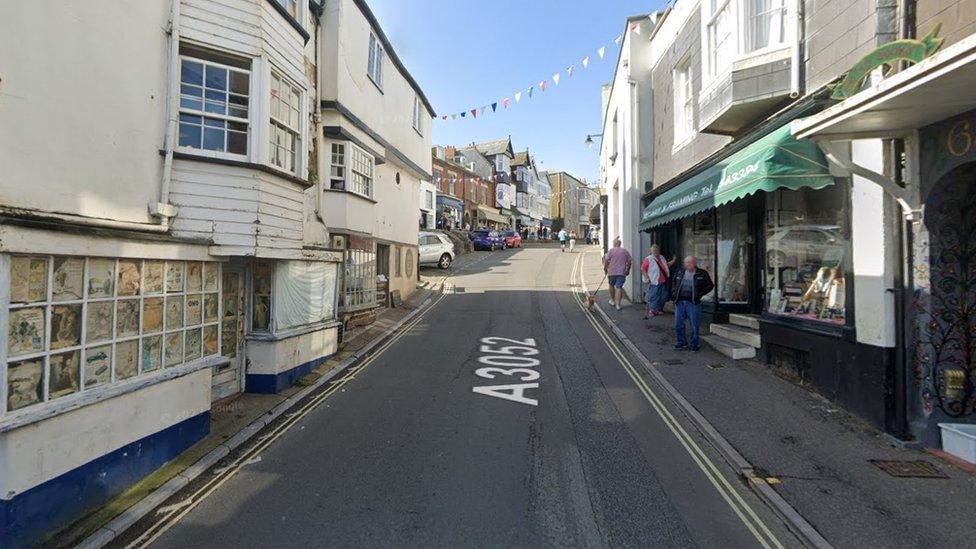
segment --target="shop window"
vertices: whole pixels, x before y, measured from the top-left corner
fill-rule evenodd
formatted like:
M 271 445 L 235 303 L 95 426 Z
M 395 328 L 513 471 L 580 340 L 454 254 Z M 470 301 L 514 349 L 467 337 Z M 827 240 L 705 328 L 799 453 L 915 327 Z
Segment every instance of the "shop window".
M 6 358 L 6 401 L 0 410 L 12 411 L 82 392 L 217 354 L 218 350 L 218 304 L 220 268 L 218 263 L 128 259 L 49 256 L 11 256 Z
M 272 292 L 274 273 L 274 264 L 270 261 L 257 261 L 254 266 L 253 275 L 252 324 L 253 331 L 267 332 L 271 330 L 272 300 Z
M 338 270 L 338 265 L 334 263 L 315 261 L 288 260 L 277 262 L 275 271 L 274 288 L 274 329 L 287 329 L 305 325 L 313 324 L 335 319 L 335 307 Z
M 843 325 L 846 321 L 846 288 L 845 271 L 849 266 L 850 233 L 849 220 L 849 184 L 840 181 L 834 185 L 820 190 L 804 189 L 795 191 L 779 190 L 767 196 L 766 227 L 766 263 L 767 311 L 773 314 Z
M 716 275 L 715 266 L 715 242 L 716 234 L 714 209 L 691 217 L 684 220 L 682 236 L 682 251 L 685 256 L 692 255 L 696 257 L 698 267 L 707 271 L 714 279 Z M 714 291 L 703 297 L 704 302 L 714 300 L 715 292 Z M 678 258 L 678 264 L 675 268 L 681 268 L 682 258 Z
M 720 302 L 737 303 L 748 303 L 750 252 L 750 242 L 751 238 L 749 233 L 747 201 L 741 200 L 717 208 L 717 262 L 715 276 L 717 297 Z

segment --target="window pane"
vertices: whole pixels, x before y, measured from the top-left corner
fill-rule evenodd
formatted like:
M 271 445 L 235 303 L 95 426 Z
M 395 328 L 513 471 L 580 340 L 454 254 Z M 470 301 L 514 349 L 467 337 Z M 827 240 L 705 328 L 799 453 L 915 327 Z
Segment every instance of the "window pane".
M 7 410 L 12 411 L 43 401 L 44 360 L 39 358 L 7 364 L 7 381 L 8 386 L 7 397 Z
M 146 337 L 141 340 L 141 372 L 148 372 L 156 370 L 160 368 L 162 364 L 162 335 Z
M 181 82 L 201 86 L 203 85 L 203 64 L 186 60 L 183 59 L 181 73 Z
M 179 128 L 179 146 L 199 148 L 201 147 L 201 140 L 202 132 L 200 127 L 184 123 L 180 123 Z
M 86 349 L 83 375 L 85 390 L 105 384 L 111 380 L 112 345 L 106 345 L 98 347 Z
M 247 134 L 239 132 L 229 132 L 227 137 L 228 139 L 227 151 L 232 153 L 239 154 L 247 154 Z
M 203 89 L 198 87 L 185 84 L 181 86 L 181 108 L 198 110 L 202 110 L 202 101 Z
M 209 150 L 221 151 L 225 150 L 224 143 L 224 139 L 225 135 L 224 131 L 208 128 L 204 131 L 203 148 Z
M 183 332 L 179 330 L 179 332 L 167 334 L 165 338 L 165 367 L 171 367 L 180 364 L 183 360 Z
M 49 398 L 53 399 L 77 392 L 80 386 L 80 351 L 74 351 L 66 353 L 52 355 L 49 359 Z
M 245 96 L 249 94 L 249 77 L 247 73 L 234 72 L 230 72 L 231 80 L 230 91 L 237 94 L 245 95 Z
M 222 90 L 227 91 L 227 69 L 217 67 L 210 65 L 205 66 L 206 86 L 209 89 Z

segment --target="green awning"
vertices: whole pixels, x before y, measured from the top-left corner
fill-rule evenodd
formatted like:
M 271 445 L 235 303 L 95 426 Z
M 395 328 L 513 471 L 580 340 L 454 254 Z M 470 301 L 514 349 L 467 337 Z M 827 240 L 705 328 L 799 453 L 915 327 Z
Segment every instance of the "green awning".
M 760 191 L 770 192 L 780 188 L 795 190 L 802 188 L 820 189 L 834 183 L 834 177 L 830 175 L 827 161 L 817 145 L 811 141 L 793 138 L 788 123 L 742 149 L 717 162 L 657 197 L 644 209 L 639 227 L 643 230 L 698 213 L 733 201 Z

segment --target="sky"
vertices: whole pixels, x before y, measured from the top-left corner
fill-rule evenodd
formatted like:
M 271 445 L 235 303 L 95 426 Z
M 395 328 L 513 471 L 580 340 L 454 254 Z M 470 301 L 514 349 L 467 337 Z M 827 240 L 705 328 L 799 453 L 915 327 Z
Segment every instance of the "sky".
M 662 8 L 664 0 L 367 0 L 399 57 L 426 94 L 439 117 L 433 122 L 432 141 L 433 145 L 463 145 L 511 136 L 516 151 L 528 149 L 542 171 L 565 171 L 596 185 L 599 172 L 599 146 L 584 146 L 585 135 L 601 133 L 602 120 L 600 87 L 611 79 L 619 47 L 612 40 L 624 31 L 626 17 Z M 442 121 L 440 115 L 458 113 L 498 101 L 498 111 L 472 119 L 470 112 L 464 119 Z M 600 61 L 596 49 L 607 45 L 606 57 Z M 541 94 L 537 84 L 544 79 L 548 80 L 546 91 Z M 580 60 L 589 54 L 589 67 L 583 71 Z M 501 98 L 511 97 L 509 109 L 502 109 Z M 552 74 L 561 72 L 559 86 L 553 85 Z M 523 91 L 522 101 L 515 105 L 514 92 Z M 536 87 L 531 100 L 524 93 L 531 85 Z M 566 67 L 575 64 L 572 77 L 566 76 Z

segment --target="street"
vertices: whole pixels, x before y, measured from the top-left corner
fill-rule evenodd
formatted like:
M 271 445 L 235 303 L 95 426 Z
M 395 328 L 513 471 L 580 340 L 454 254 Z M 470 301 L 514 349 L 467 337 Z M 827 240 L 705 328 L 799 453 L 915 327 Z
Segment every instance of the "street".
M 258 441 L 275 440 L 240 463 L 234 474 L 218 469 L 202 477 L 220 476 L 223 480 L 211 491 L 193 485 L 173 498 L 181 512 L 151 516 L 125 541 L 164 547 L 233 546 L 241 547 L 358 546 L 696 546 L 767 547 L 796 546 L 799 542 L 739 480 L 681 415 L 657 397 L 643 375 L 637 372 L 599 324 L 586 313 L 571 285 L 581 253 L 560 253 L 558 248 L 540 247 L 481 254 L 484 259 L 454 268 L 442 296 L 405 333 L 283 433 L 258 435 Z

